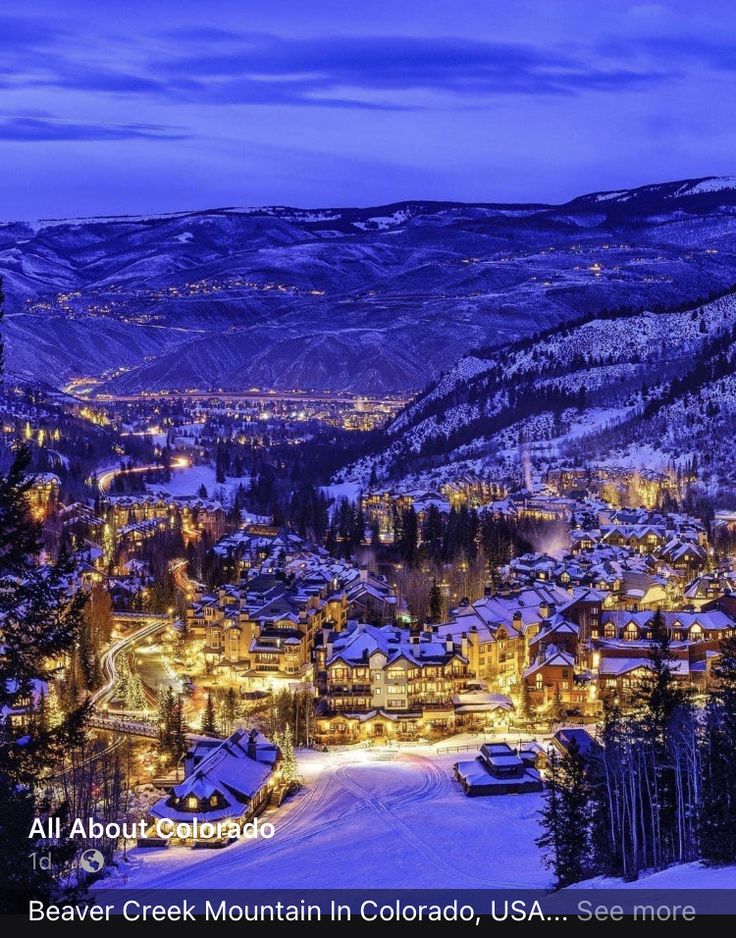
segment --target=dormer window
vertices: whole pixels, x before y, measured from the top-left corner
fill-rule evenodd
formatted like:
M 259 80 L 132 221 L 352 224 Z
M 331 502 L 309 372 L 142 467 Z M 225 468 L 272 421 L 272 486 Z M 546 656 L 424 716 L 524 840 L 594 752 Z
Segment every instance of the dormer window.
M 196 796 L 190 794 L 186 800 L 187 809 L 192 810 L 196 810 L 198 805 L 198 800 Z

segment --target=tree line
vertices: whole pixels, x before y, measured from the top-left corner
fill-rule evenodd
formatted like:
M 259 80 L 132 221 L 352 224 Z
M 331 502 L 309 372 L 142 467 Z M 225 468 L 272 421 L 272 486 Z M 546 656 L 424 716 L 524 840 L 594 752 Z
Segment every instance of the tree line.
M 608 701 L 599 742 L 585 753 L 573 741 L 561 756 L 551 751 L 539 842 L 559 888 L 600 874 L 634 881 L 643 872 L 699 859 L 710 865 L 736 863 L 736 776 L 732 764 L 736 746 L 736 636 L 723 641 L 704 705 L 675 677 L 676 661 L 662 615 L 658 612 L 652 620 L 653 638 L 646 675 L 626 701 Z

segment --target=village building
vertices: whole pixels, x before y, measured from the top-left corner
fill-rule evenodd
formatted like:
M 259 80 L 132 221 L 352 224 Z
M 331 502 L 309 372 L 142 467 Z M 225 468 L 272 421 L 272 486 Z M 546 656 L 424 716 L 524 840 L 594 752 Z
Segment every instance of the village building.
M 223 846 L 222 838 L 204 840 L 197 836 L 193 820 L 215 824 L 228 822 L 241 827 L 266 808 L 278 777 L 279 749 L 255 730 L 238 730 L 225 740 L 207 740 L 196 744 L 184 757 L 185 778 L 150 808 L 151 827 L 144 838 L 139 841 L 140 846 L 166 846 L 170 845 L 203 846 Z M 193 836 L 162 839 L 157 835 L 156 822 L 162 820 L 189 826 Z
M 352 622 L 345 632 L 327 636 L 327 641 L 318 651 L 316 670 L 322 698 L 323 710 L 316 720 L 319 740 L 348 742 L 365 736 L 411 738 L 426 731 L 451 729 L 455 722 L 455 706 L 452 699 L 466 687 L 470 678 L 465 643 L 441 638 L 432 631 L 414 632 L 395 626 L 379 627 Z

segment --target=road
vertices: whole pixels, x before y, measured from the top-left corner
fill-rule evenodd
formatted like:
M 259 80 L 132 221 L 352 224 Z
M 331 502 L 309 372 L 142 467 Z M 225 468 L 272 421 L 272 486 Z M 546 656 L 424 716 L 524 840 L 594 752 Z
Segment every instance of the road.
M 119 475 L 123 475 L 156 471 L 160 471 L 163 467 L 159 464 L 150 464 L 148 465 L 138 466 L 128 469 L 118 468 L 108 468 L 103 470 L 98 476 L 97 482 L 99 491 L 104 494 L 108 492 L 114 478 Z M 171 465 L 172 470 L 183 469 L 191 468 L 191 461 L 186 457 L 180 456 L 173 459 Z
M 152 617 L 141 628 L 120 639 L 103 652 L 100 663 L 105 680 L 105 684 L 91 695 L 90 702 L 94 708 L 98 708 L 109 698 L 113 691 L 118 678 L 116 663 L 117 656 L 143 639 L 160 631 L 170 623 L 169 618 Z

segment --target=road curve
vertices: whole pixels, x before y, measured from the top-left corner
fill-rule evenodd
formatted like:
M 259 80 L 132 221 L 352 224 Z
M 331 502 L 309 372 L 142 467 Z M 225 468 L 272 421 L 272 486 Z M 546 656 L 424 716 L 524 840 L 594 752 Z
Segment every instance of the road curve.
M 112 693 L 118 678 L 116 659 L 120 652 L 132 647 L 139 641 L 165 628 L 170 622 L 169 618 L 151 617 L 144 626 L 120 639 L 103 652 L 100 662 L 103 675 L 105 679 L 104 685 L 94 692 L 90 698 L 90 703 L 93 708 L 99 707 Z

